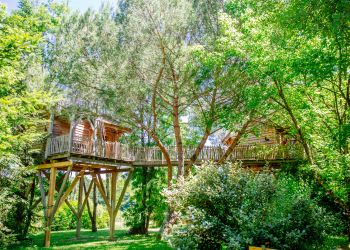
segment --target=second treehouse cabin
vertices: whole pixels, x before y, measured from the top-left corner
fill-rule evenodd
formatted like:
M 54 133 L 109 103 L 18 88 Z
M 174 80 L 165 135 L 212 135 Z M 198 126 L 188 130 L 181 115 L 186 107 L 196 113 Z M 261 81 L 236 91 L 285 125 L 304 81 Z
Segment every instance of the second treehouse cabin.
M 58 116 L 53 116 L 50 128 L 49 129 L 50 136 L 46 144 L 45 158 L 50 159 L 55 159 L 74 156 L 79 157 L 93 157 L 97 159 L 126 161 L 127 162 L 132 160 L 132 158 L 129 154 L 128 147 L 120 143 L 121 136 L 132 131 L 128 128 L 119 126 L 114 123 L 103 118 L 71 120 Z

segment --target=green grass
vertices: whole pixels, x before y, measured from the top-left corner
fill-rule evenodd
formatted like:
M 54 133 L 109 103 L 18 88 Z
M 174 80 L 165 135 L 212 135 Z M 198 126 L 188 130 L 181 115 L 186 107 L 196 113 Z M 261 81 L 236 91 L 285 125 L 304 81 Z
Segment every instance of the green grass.
M 128 235 L 126 230 L 116 230 L 115 236 L 117 240 L 113 241 L 108 240 L 109 233 L 107 229 L 103 229 L 93 234 L 90 230 L 82 230 L 80 239 L 75 238 L 75 230 L 52 232 L 51 237 L 51 247 L 45 249 L 103 249 L 126 250 L 148 249 L 161 250 L 166 250 L 171 249 L 166 242 L 157 239 L 155 233 L 151 233 L 147 236 L 137 235 Z M 31 241 L 28 241 L 14 248 L 15 249 L 43 249 L 43 233 L 40 233 L 31 235 Z

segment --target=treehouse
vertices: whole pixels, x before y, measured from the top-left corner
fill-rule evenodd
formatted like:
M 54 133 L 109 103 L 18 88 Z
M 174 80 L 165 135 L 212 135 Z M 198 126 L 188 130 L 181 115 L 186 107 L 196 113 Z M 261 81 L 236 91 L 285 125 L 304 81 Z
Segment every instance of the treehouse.
M 69 157 L 92 158 L 96 160 L 119 161 L 129 162 L 133 159 L 128 153 L 127 146 L 121 144 L 120 139 L 123 134 L 132 132 L 129 128 L 119 126 L 112 122 L 100 117 L 93 120 L 89 119 L 70 120 L 58 116 L 54 116 L 49 129 L 50 136 L 47 141 L 46 145 L 45 156 L 48 160 L 59 159 Z
M 265 125 L 261 130 L 259 134 L 249 133 L 248 132 L 246 137 L 240 139 L 239 145 L 249 146 L 250 145 L 279 145 L 294 144 L 295 140 L 287 136 L 287 132 L 286 129 Z M 224 138 L 222 141 L 225 145 L 231 145 L 236 135 L 237 134 L 228 133 Z
M 244 165 L 252 167 L 260 167 L 266 165 L 266 162 L 269 162 L 269 165 L 274 167 L 278 166 L 283 162 L 289 162 L 304 159 L 302 147 L 297 143 L 295 139 L 289 136 L 287 129 L 279 128 L 267 124 L 263 124 L 261 131 L 257 134 L 250 132 L 240 138 L 232 153 L 229 158 L 233 160 L 234 159 L 242 160 Z M 221 142 L 228 148 L 237 138 L 238 133 L 228 133 Z
M 97 116 L 93 114 L 75 110 L 75 115 L 71 115 L 69 119 L 65 118 L 64 112 L 58 112 L 60 115 L 51 114 L 49 127 L 47 129 L 49 136 L 46 143 L 45 150 L 45 159 L 43 163 L 37 167 L 41 198 L 37 204 L 41 201 L 43 205 L 45 224 L 45 235 L 44 244 L 46 247 L 50 246 L 50 239 L 52 222 L 57 211 L 64 203 L 69 207 L 76 218 L 77 223 L 76 230 L 76 236 L 80 237 L 81 220 L 84 209 L 87 208 L 92 224 L 94 219 L 92 209 L 96 209 L 97 201 L 95 200 L 89 205 L 90 194 L 93 188 L 98 191 L 103 199 L 109 214 L 110 222 L 110 239 L 114 239 L 115 221 L 116 217 L 132 175 L 133 168 L 131 165 L 133 160 L 128 147 L 120 142 L 123 135 L 132 131 L 129 128 L 123 127 L 109 120 L 103 115 Z M 118 200 L 116 191 L 117 175 L 124 172 L 127 177 L 124 182 L 123 188 L 120 193 Z M 78 194 L 77 207 L 74 207 L 69 200 L 71 192 L 76 189 Z M 110 186 L 103 180 L 108 178 L 110 181 Z M 105 175 L 104 179 L 101 175 Z
M 76 217 L 77 224 L 76 235 L 80 237 L 81 220 L 83 212 L 86 206 L 91 216 L 89 202 L 91 189 L 98 190 L 103 199 L 109 214 L 110 239 L 114 239 L 115 223 L 116 217 L 135 167 L 147 167 L 168 166 L 163 153 L 159 147 L 130 147 L 120 142 L 124 135 L 131 132 L 130 128 L 123 127 L 112 121 L 107 113 L 97 109 L 89 103 L 82 104 L 80 101 L 72 106 L 67 112 L 58 112 L 58 116 L 51 112 L 50 124 L 47 129 L 48 137 L 45 149 L 45 159 L 42 165 L 37 166 L 41 197 L 38 203 L 42 201 L 45 218 L 45 246 L 50 246 L 51 227 L 55 214 L 62 204 L 66 203 Z M 273 164 L 300 159 L 302 154 L 299 147 L 286 137 L 284 131 L 272 128 L 267 128 L 258 136 L 250 134 L 245 138 L 227 155 L 227 149 L 234 141 L 235 135 L 228 134 L 223 141 L 226 146 L 204 146 L 192 163 L 200 164 L 205 161 L 211 161 L 220 162 L 223 156 L 228 161 L 241 161 L 245 166 L 258 167 L 264 166 L 268 162 Z M 176 146 L 165 146 L 166 151 L 173 166 L 178 165 L 178 155 Z M 127 176 L 117 201 L 116 189 L 117 177 L 122 172 Z M 196 147 L 183 147 L 184 160 L 187 165 L 196 151 Z M 69 200 L 70 194 L 76 188 L 78 194 L 77 207 L 73 207 Z M 109 185 L 105 180 L 110 179 Z M 89 217 L 93 221 L 93 216 Z

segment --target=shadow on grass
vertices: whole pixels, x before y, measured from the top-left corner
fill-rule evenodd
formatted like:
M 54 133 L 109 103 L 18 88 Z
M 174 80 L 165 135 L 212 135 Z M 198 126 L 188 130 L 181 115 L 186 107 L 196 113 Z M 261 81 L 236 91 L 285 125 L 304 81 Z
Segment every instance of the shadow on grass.
M 52 232 L 51 237 L 51 247 L 48 249 L 100 249 L 133 250 L 145 249 L 164 250 L 172 249 L 165 242 L 157 239 L 155 233 L 151 233 L 147 236 L 141 235 L 128 235 L 126 230 L 116 230 L 115 236 L 116 241 L 108 241 L 109 233 L 106 228 L 94 233 L 88 230 L 83 230 L 79 239 L 75 238 L 75 230 L 66 231 Z M 14 249 L 42 249 L 44 236 L 42 232 L 31 236 L 31 240 L 14 247 Z

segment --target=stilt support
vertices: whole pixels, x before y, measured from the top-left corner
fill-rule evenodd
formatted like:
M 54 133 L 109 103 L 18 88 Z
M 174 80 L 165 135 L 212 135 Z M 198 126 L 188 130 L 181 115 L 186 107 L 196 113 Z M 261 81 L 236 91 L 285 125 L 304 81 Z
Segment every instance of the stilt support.
M 45 247 L 49 247 L 50 246 L 51 230 L 51 226 L 52 220 L 50 219 L 53 208 L 54 196 L 56 181 L 56 169 L 55 167 L 51 167 L 49 183 L 49 187 L 48 196 L 47 206 L 46 221 L 45 233 L 44 244 Z
M 114 234 L 115 228 L 115 217 L 114 215 L 116 207 L 116 186 L 117 176 L 117 172 L 113 172 L 111 178 L 111 193 L 110 191 L 111 197 L 111 204 L 110 223 L 110 228 L 109 239 L 111 240 L 115 240 Z

